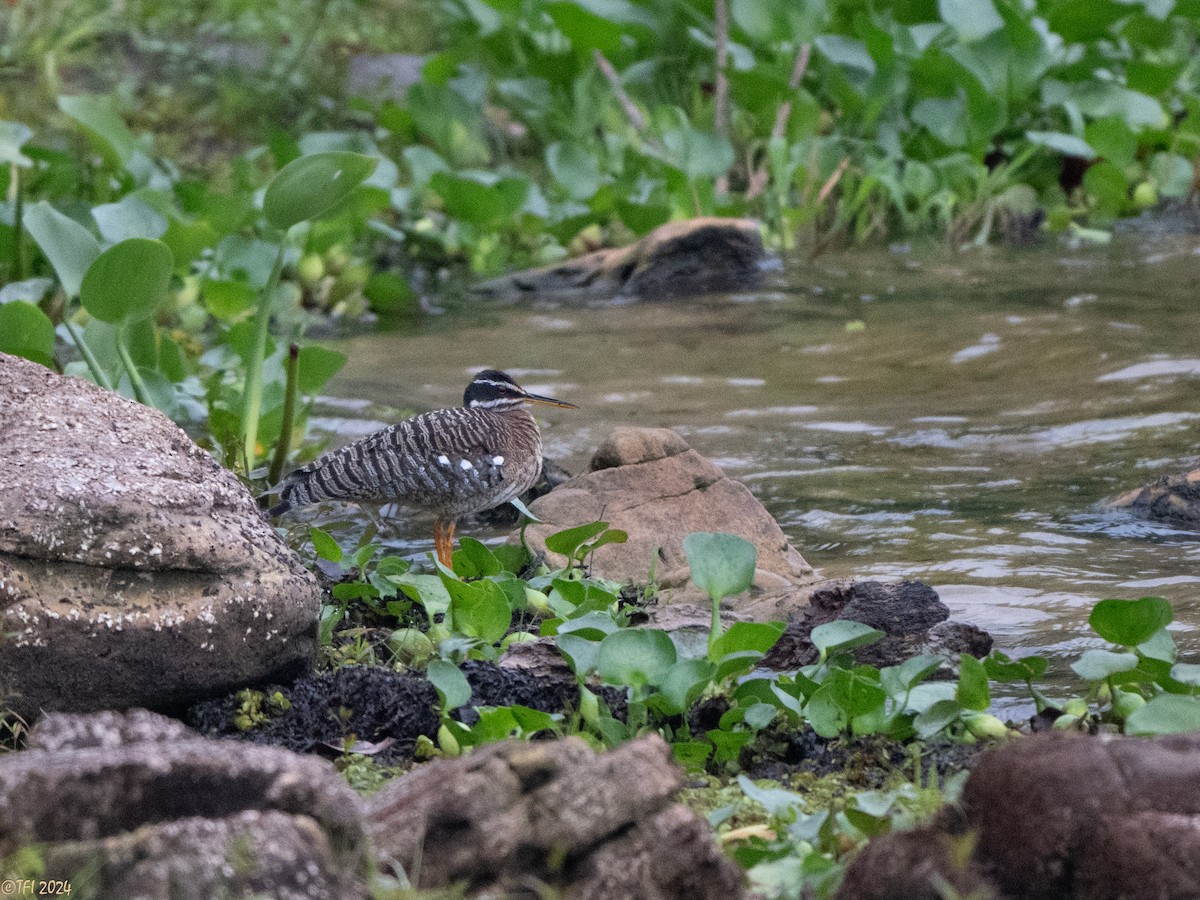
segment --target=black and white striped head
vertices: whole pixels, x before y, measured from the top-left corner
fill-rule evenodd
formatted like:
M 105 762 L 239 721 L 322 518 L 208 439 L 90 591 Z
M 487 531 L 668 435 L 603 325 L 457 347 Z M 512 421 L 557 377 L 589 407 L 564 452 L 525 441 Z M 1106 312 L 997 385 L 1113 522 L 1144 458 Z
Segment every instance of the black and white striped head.
M 475 376 L 464 392 L 463 405 L 467 407 L 500 410 L 516 408 L 525 402 L 537 402 L 570 409 L 579 408 L 573 404 L 545 396 L 533 394 L 520 387 L 512 378 L 505 373 L 497 370 L 488 369 L 480 372 Z

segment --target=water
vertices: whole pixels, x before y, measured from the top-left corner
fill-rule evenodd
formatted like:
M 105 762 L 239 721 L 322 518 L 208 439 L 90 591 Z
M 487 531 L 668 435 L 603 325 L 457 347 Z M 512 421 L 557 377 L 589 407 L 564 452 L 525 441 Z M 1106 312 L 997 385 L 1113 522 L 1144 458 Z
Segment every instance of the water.
M 418 409 L 457 404 L 472 369 L 505 368 L 530 389 L 580 404 L 580 411 L 541 410 L 548 455 L 577 472 L 600 440 L 616 425 L 669 426 L 755 492 L 808 561 L 825 577 L 919 578 L 935 588 L 957 617 L 983 626 L 1010 654 L 1045 653 L 1062 662 L 1101 642 L 1089 636 L 1086 614 L 1099 598 L 1162 595 L 1173 601 L 1180 649 L 1194 657 L 1200 647 L 1200 544 L 1196 536 L 1101 509 L 1102 499 L 1196 464 L 1200 431 L 1200 343 L 1196 341 L 1200 241 L 1172 238 L 1149 247 L 1132 242 L 1088 250 L 989 251 L 971 254 L 865 251 L 788 263 L 761 292 L 684 302 L 571 306 L 545 302 L 463 305 L 408 331 L 370 334 L 345 343 L 351 360 L 330 391 L 340 397 Z M 380 424 L 352 408 L 321 420 L 347 439 Z M 411 554 L 428 549 L 428 522 L 405 527 L 398 545 Z

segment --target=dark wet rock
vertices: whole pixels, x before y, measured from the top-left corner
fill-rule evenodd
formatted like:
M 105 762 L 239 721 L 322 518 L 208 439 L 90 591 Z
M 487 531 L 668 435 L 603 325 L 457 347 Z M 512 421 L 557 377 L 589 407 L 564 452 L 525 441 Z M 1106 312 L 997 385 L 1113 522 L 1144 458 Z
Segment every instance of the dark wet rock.
M 851 866 L 839 897 L 843 900 L 883 897 L 942 896 L 912 885 L 911 893 L 885 893 L 883 887 L 898 874 L 894 859 L 907 859 L 906 868 L 914 873 L 939 871 L 945 857 L 946 837 L 970 834 L 975 844 L 958 845 L 958 863 L 988 878 L 996 896 L 1045 900 L 1116 900 L 1135 896 L 1179 900 L 1200 896 L 1200 732 L 1143 739 L 1113 735 L 1088 736 L 1055 732 L 1014 740 L 980 756 L 965 786 L 959 811 L 944 813 L 937 825 L 906 842 L 893 835 L 872 842 Z
M 0 631 L 12 637 L 0 644 L 0 682 L 8 705 L 29 719 L 40 711 L 172 706 L 267 679 L 291 677 L 309 666 L 314 655 L 320 596 L 316 582 L 263 518 L 245 487 L 159 412 L 78 379 L 62 377 L 41 366 L 0 353 L 0 579 Z
M 519 705 L 547 713 L 570 712 L 578 707 L 579 689 L 574 673 L 552 640 L 540 640 L 512 645 L 499 662 L 467 661 L 460 666 L 472 689 L 471 703 L 453 714 L 472 725 L 478 716 L 470 707 Z M 607 706 L 614 717 L 624 722 L 627 710 L 625 688 L 593 683 L 590 688 Z
M 575 678 L 568 667 L 569 678 L 545 678 L 531 672 L 480 661 L 466 661 L 460 667 L 472 688 L 471 706 L 506 706 L 519 705 L 553 714 L 578 705 L 579 692 Z
M 348 737 L 370 745 L 384 744 L 373 758 L 384 766 L 410 757 L 419 736 L 435 737 L 439 724 L 437 692 L 429 681 L 420 676 L 401 674 L 385 668 L 346 666 L 331 672 L 305 676 L 290 686 L 268 687 L 262 693 L 272 695 L 277 691 L 287 702 L 282 705 L 266 702 L 268 720 L 244 731 L 236 722 L 243 700 L 236 695 L 195 705 L 188 713 L 188 722 L 208 737 L 235 737 L 253 743 L 282 747 L 295 752 L 340 753 Z
M 754 543 L 759 553 L 754 587 L 737 604 L 788 594 L 815 580 L 811 568 L 789 542 L 772 517 L 744 485 L 731 479 L 670 429 L 616 428 L 595 453 L 588 472 L 572 478 L 532 504 L 530 510 L 543 521 L 526 529 L 526 539 L 535 550 L 545 550 L 545 537 L 561 529 L 602 519 L 629 534 L 627 543 L 604 546 L 590 557 L 593 575 L 622 582 L 645 583 L 653 570 L 658 584 L 673 601 L 704 601 L 704 595 L 691 583 L 681 540 L 688 534 L 701 531 L 723 531 L 738 534 Z M 553 565 L 566 562 L 550 553 Z
M 1142 517 L 1193 530 L 1200 530 L 1200 468 L 1183 474 L 1163 476 L 1150 485 L 1121 494 L 1109 504 L 1114 508 L 1126 509 Z
M 271 748 L 208 740 L 181 732 L 177 723 L 152 719 L 132 711 L 124 721 L 107 713 L 96 717 L 53 713 L 44 718 L 32 749 L 0 756 L 0 857 L 37 842 L 47 870 L 57 878 L 86 883 L 96 896 L 143 898 L 207 898 L 217 896 L 249 896 L 279 898 L 363 898 L 369 851 L 356 796 L 328 762 Z
M 423 889 L 465 882 L 469 896 L 494 896 L 539 885 L 561 890 L 565 896 L 614 900 L 650 898 L 738 898 L 743 896 L 740 870 L 716 848 L 705 820 L 671 800 L 684 779 L 663 739 L 653 734 L 599 755 L 575 738 L 533 744 L 511 742 L 482 747 L 464 758 L 436 760 L 391 783 L 366 802 L 368 825 L 382 869 L 401 868 Z
M 812 628 L 839 619 L 861 622 L 884 632 L 886 637 L 876 643 L 853 651 L 860 664 L 881 667 L 898 664 L 918 654 L 931 653 L 956 661 L 962 652 L 981 658 L 991 651 L 992 639 L 986 632 L 971 624 L 949 621 L 949 611 L 932 588 L 919 581 L 888 583 L 845 579 L 822 582 L 807 592 L 806 603 L 790 608 L 756 609 L 754 614 L 787 622 L 785 632 L 763 662 L 765 667 L 784 671 L 817 662 L 818 654 L 810 639 Z
M 683 295 L 740 291 L 756 288 L 762 281 L 761 265 L 765 254 L 758 226 L 752 220 L 706 217 L 664 224 L 627 249 L 604 249 L 558 264 L 513 274 L 474 286 L 473 291 L 489 296 L 506 297 L 536 295 L 572 299 L 606 299 L 621 296 L 642 299 L 659 299 Z

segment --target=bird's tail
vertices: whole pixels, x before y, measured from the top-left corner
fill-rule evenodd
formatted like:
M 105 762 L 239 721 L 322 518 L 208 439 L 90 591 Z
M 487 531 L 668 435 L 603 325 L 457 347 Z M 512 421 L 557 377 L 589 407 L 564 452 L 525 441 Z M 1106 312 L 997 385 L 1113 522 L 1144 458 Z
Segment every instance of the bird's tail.
M 279 484 L 259 496 L 263 497 L 273 494 L 279 494 L 279 500 L 266 511 L 267 518 L 275 518 L 283 515 L 297 507 L 305 505 L 313 500 L 305 473 L 298 470 L 290 475 Z

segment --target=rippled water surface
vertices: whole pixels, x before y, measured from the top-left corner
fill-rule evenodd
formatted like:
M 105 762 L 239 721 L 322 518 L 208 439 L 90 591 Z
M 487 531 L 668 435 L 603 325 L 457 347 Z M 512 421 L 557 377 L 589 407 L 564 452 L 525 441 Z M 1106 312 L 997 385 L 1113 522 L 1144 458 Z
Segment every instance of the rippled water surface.
M 426 319 L 417 329 L 373 334 L 342 343 L 351 360 L 332 387 L 334 396 L 395 408 L 420 409 L 457 404 L 472 370 L 488 366 L 506 369 L 531 389 L 576 402 L 580 411 L 541 410 L 547 453 L 575 472 L 615 424 L 669 426 L 755 492 L 810 563 L 826 577 L 920 578 L 935 587 L 956 615 L 986 628 L 1005 650 L 1070 658 L 1090 644 L 1086 615 L 1096 599 L 1160 594 L 1175 603 L 1180 646 L 1190 654 L 1200 650 L 1200 541 L 1197 536 L 1102 510 L 1102 499 L 1195 464 L 1200 448 L 1200 239 L 1083 250 L 992 251 L 965 255 L 878 250 L 788 262 L 761 292 L 694 300 L 585 307 L 544 302 L 463 306 Z M 318 421 L 348 439 L 380 425 L 375 415 L 349 403 Z M 405 525 L 400 546 L 413 553 L 428 548 L 428 522 Z

